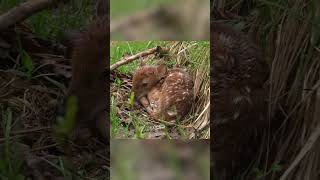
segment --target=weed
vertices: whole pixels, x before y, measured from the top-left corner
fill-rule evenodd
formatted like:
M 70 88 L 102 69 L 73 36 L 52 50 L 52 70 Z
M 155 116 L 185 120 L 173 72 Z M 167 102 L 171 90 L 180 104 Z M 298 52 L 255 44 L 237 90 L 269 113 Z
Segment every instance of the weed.
M 3 109 L 1 108 L 2 114 L 1 112 L 2 116 L 4 131 L 5 143 L 1 145 L 0 158 L 0 175 L 1 179 L 8 180 L 22 180 L 26 178 L 21 173 L 23 166 L 23 150 L 21 146 L 20 146 L 10 139 L 10 135 L 13 122 L 13 118 L 11 108 L 7 108 L 3 113 Z
M 32 59 L 27 53 L 26 51 L 22 50 L 21 57 L 20 55 L 21 59 L 21 62 L 23 70 L 26 71 L 27 75 L 28 78 L 31 79 L 33 72 L 34 68 L 33 64 Z
M 66 109 L 66 113 L 64 118 L 60 119 L 58 119 L 58 124 L 55 129 L 58 136 L 59 140 L 61 140 L 62 145 L 64 144 L 66 139 L 64 138 L 70 137 L 71 134 L 76 122 L 76 114 L 78 109 L 77 104 L 77 98 L 74 96 L 70 96 L 67 100 Z

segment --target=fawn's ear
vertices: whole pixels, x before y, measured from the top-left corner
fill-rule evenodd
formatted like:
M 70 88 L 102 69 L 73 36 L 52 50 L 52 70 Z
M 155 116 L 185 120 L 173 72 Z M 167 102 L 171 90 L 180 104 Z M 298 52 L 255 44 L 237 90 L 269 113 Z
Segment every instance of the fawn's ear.
M 166 65 L 162 64 L 158 66 L 157 69 L 158 76 L 161 78 L 166 76 L 167 72 L 167 68 Z

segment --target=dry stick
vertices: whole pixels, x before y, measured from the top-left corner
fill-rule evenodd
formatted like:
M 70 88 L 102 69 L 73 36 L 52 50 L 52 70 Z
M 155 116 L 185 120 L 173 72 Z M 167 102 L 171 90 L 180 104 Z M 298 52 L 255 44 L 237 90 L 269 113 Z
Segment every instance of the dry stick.
M 125 57 L 123 58 L 119 61 L 110 66 L 110 71 L 112 71 L 116 69 L 122 65 L 127 64 L 131 62 L 136 59 L 147 56 L 151 54 L 159 53 L 161 51 L 161 47 L 159 46 L 157 46 L 157 47 L 146 50 L 134 55 Z
M 299 163 L 307 153 L 313 146 L 317 140 L 320 136 L 320 126 L 317 126 L 314 131 L 311 135 L 306 143 L 303 148 L 292 163 L 291 164 L 290 166 L 284 173 L 281 177 L 280 180 L 285 180 L 287 177 L 291 172 Z
M 17 6 L 0 16 L 0 31 L 7 28 L 12 25 L 20 22 L 24 20 L 33 14 L 34 14 L 44 9 L 61 1 L 66 1 L 64 0 L 30 0 Z

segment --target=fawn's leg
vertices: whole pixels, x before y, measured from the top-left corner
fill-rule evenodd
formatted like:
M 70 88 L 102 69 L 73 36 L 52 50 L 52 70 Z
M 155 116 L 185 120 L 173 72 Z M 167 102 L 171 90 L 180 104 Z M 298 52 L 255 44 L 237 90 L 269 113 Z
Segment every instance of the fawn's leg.
M 155 109 L 154 111 L 150 104 L 149 100 L 145 97 L 141 97 L 143 98 L 140 98 L 140 102 L 147 111 L 149 115 L 153 118 L 157 117 L 156 116 Z

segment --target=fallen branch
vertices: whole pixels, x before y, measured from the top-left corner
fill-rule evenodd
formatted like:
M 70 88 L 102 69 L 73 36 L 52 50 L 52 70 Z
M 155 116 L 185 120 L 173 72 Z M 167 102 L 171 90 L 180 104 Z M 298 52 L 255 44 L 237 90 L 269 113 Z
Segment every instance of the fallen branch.
M 26 2 L 18 5 L 7 12 L 0 16 L 0 31 L 10 26 L 20 22 L 24 20 L 30 16 L 36 13 L 57 3 L 63 1 L 67 1 L 65 0 L 30 0 Z
M 140 52 L 137 54 L 131 56 L 127 56 L 121 59 L 121 60 L 110 66 L 110 71 L 112 71 L 116 69 L 122 65 L 127 64 L 139 58 L 147 56 L 152 54 L 156 54 L 160 53 L 161 49 L 161 48 L 162 47 L 158 46 L 153 48 Z
M 285 180 L 294 169 L 295 168 L 296 168 L 305 156 L 312 148 L 315 143 L 316 145 L 316 143 L 320 136 L 320 126 L 317 126 L 314 131 L 310 136 L 304 146 L 294 160 L 288 168 L 282 175 L 280 178 L 280 180 Z

